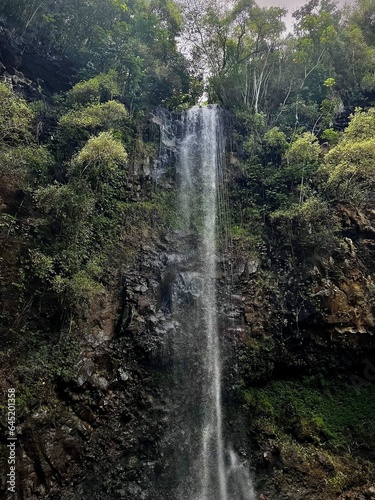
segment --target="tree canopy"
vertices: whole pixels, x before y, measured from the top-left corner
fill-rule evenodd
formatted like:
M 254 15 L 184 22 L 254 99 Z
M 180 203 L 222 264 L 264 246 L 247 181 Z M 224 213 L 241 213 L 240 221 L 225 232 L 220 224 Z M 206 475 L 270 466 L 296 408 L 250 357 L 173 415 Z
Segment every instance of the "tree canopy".
M 77 298 L 80 282 L 84 291 L 99 280 L 99 267 L 90 265 L 101 253 L 99 247 L 107 237 L 120 233 L 123 205 L 142 194 L 133 192 L 132 175 L 157 156 L 156 135 L 149 121 L 150 113 L 160 106 L 179 112 L 199 102 L 217 103 L 228 111 L 228 150 L 233 157 L 230 188 L 232 224 L 257 225 L 257 242 L 286 236 L 291 245 L 314 247 L 320 237 L 327 249 L 331 227 L 334 233 L 338 227 L 332 214 L 337 203 L 369 204 L 374 186 L 375 38 L 371 22 L 375 7 L 374 0 L 358 0 L 353 6 L 340 9 L 333 0 L 310 0 L 293 13 L 294 30 L 287 32 L 283 19 L 286 11 L 278 7 L 264 7 L 251 0 L 191 0 L 31 0 L 4 0 L 0 6 L 0 28 L 17 54 L 12 59 L 6 49 L 1 53 L 4 81 L 0 86 L 0 175 L 14 181 L 30 198 L 40 220 L 34 229 L 37 236 L 32 260 L 36 276 L 46 275 L 56 293 L 64 295 L 73 290 Z M 55 235 L 51 243 L 47 234 Z

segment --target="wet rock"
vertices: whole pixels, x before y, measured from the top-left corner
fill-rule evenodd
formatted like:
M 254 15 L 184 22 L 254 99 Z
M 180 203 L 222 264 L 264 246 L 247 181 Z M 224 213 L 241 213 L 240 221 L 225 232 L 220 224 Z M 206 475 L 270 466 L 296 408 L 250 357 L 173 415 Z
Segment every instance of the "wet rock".
M 231 295 L 231 300 L 233 304 L 238 305 L 242 305 L 245 301 L 246 300 L 244 296 L 242 295 Z
M 148 314 L 146 313 L 150 312 L 155 312 L 155 309 L 150 298 L 144 296 L 140 296 L 138 300 L 138 305 L 139 313 L 142 315 Z
M 130 377 L 129 373 L 125 370 L 121 368 L 119 368 L 118 372 L 121 380 L 124 382 L 128 381 L 130 378 Z
M 106 378 L 95 373 L 95 375 L 94 373 L 90 379 L 90 380 L 95 387 L 101 390 L 105 390 L 108 388 L 109 384 L 109 383 L 106 379 Z
M 135 292 L 145 293 L 148 289 L 148 288 L 147 284 L 143 284 L 136 286 L 134 289 Z
M 83 385 L 91 377 L 95 370 L 95 365 L 91 359 L 82 359 L 78 366 L 79 370 L 79 371 L 77 379 L 77 383 L 79 387 Z
M 255 316 L 253 313 L 247 312 L 249 313 L 245 313 L 245 319 L 247 324 L 252 325 L 254 322 L 256 317 Z
M 86 340 L 87 338 L 87 343 L 94 348 L 96 348 L 110 340 L 112 335 L 108 335 L 108 332 L 107 332 L 103 330 L 99 330 L 94 334 L 91 333 L 87 335 Z
M 327 470 L 331 472 L 335 471 L 334 470 L 334 467 L 332 463 L 327 457 L 327 456 L 320 452 L 317 452 L 316 454 L 316 458 L 319 463 Z
M 245 259 L 241 257 L 237 259 L 237 260 L 235 263 L 234 272 L 235 274 L 240 276 L 244 274 L 247 267 L 247 263 Z
M 92 428 L 87 422 L 84 422 L 75 415 L 74 414 L 70 414 L 70 415 L 66 417 L 65 422 L 66 429 L 68 429 L 68 433 L 72 433 L 76 431 L 82 435 L 86 437 L 90 435 L 93 429 Z
M 252 335 L 256 336 L 254 337 L 259 337 L 264 335 L 265 331 L 263 325 L 259 324 L 255 324 L 252 328 L 251 331 Z
M 257 271 L 259 267 L 259 261 L 257 260 L 248 260 L 247 263 L 246 267 L 245 272 L 247 275 L 255 274 Z
M 154 325 L 157 325 L 159 322 L 159 318 L 154 315 L 153 315 L 148 318 L 148 322 Z

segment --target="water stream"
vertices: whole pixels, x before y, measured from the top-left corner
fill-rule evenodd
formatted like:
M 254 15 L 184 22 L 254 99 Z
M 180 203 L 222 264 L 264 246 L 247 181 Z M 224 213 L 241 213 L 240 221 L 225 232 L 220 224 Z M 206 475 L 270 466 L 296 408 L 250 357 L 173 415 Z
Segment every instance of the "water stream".
M 197 265 L 202 283 L 201 298 L 202 317 L 200 327 L 204 333 L 201 348 L 203 353 L 201 378 L 202 402 L 203 408 L 201 424 L 201 445 L 198 468 L 200 485 L 198 496 L 199 500 L 213 499 L 224 500 L 228 499 L 225 471 L 221 405 L 221 373 L 217 318 L 216 295 L 216 257 L 217 181 L 222 151 L 222 137 L 217 107 L 194 107 L 185 114 L 185 133 L 181 145 L 181 188 L 182 204 L 188 223 L 197 223 L 200 236 L 199 245 L 197 249 Z M 201 220 L 190 219 L 200 204 Z
M 181 257 L 178 261 L 173 291 L 173 304 L 172 315 L 179 326 L 173 340 L 174 380 L 175 385 L 174 396 L 176 409 L 173 458 L 176 482 L 173 498 L 180 500 L 256 500 L 250 476 L 245 466 L 231 449 L 225 449 L 221 395 L 222 377 L 217 300 L 218 240 L 219 212 L 223 210 L 222 175 L 222 163 L 224 144 L 220 109 L 216 106 L 196 107 L 191 109 L 181 117 L 179 134 L 177 178 L 182 225 L 179 235 Z

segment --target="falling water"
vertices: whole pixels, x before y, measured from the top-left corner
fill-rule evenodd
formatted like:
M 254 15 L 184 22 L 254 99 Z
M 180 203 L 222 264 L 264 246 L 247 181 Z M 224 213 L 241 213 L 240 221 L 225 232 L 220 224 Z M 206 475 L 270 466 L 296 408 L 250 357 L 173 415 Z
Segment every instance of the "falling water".
M 216 108 L 192 108 L 187 115 L 187 121 L 193 123 L 201 121 L 200 130 L 197 134 L 198 144 L 194 146 L 201 152 L 202 198 L 202 241 L 201 256 L 203 288 L 202 293 L 203 323 L 202 327 L 205 332 L 206 342 L 202 347 L 205 352 L 203 382 L 204 398 L 203 396 L 204 409 L 202 427 L 202 437 L 201 454 L 202 470 L 200 499 L 204 500 L 212 498 L 223 500 L 227 500 L 227 490 L 225 474 L 224 453 L 222 429 L 221 396 L 221 373 L 217 318 L 216 295 L 216 218 L 217 210 L 216 203 L 218 171 L 222 152 L 221 128 L 218 119 L 218 113 Z
M 200 107 L 196 106 L 183 115 L 180 124 L 178 155 L 178 167 L 179 201 L 182 223 L 180 234 L 180 251 L 182 255 L 178 260 L 173 296 L 173 316 L 179 326 L 173 339 L 174 359 L 175 402 L 176 408 L 174 442 L 174 476 L 177 482 L 173 498 L 180 500 L 254 500 L 255 496 L 249 475 L 244 464 L 239 461 L 233 451 L 226 452 L 224 444 L 221 397 L 221 358 L 220 354 L 216 284 L 217 278 L 217 243 L 218 213 L 222 203 L 222 194 L 220 188 L 222 181 L 223 137 L 219 107 L 214 106 Z

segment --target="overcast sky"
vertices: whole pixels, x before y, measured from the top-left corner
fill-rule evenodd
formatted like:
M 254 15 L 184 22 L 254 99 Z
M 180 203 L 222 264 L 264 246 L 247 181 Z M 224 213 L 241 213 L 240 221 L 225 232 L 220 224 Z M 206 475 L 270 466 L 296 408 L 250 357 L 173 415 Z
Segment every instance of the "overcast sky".
M 275 6 L 288 9 L 288 13 L 286 17 L 285 22 L 289 30 L 292 28 L 293 22 L 292 13 L 309 0 L 256 0 L 256 3 L 260 6 Z M 339 0 L 338 3 L 340 5 L 344 5 L 346 2 L 351 4 L 355 3 L 355 0 Z

